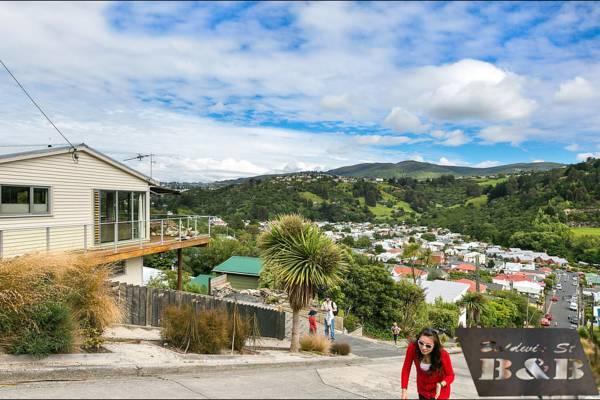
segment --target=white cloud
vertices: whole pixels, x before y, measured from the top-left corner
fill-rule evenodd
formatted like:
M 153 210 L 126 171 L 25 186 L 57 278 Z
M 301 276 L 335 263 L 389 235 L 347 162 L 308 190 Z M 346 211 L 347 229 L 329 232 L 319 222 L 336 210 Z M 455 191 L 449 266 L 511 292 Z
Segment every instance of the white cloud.
M 338 110 L 342 109 L 342 110 L 350 108 L 351 104 L 350 104 L 348 95 L 346 94 L 337 96 L 333 95 L 324 96 L 320 101 L 320 105 L 324 108 L 334 110 Z
M 555 93 L 554 98 L 558 103 L 573 103 L 589 99 L 594 96 L 594 89 L 588 80 L 578 76 L 571 80 L 561 83 L 559 90 Z
M 466 135 L 465 135 L 463 131 L 457 129 L 449 132 L 444 131 L 440 130 L 436 130 L 430 133 L 431 136 L 439 140 L 437 144 L 454 147 L 464 145 L 472 140 Z
M 522 119 L 529 116 L 535 108 L 535 101 L 521 95 L 524 78 L 512 73 L 503 70 L 489 63 L 476 60 L 465 59 L 452 64 L 435 67 L 425 67 L 418 70 L 412 78 L 423 85 L 423 90 L 429 85 L 430 90 L 424 90 L 419 98 L 419 103 L 435 117 L 440 119 L 455 120 L 479 120 L 502 121 Z
M 587 153 L 580 153 L 576 155 L 576 160 L 580 162 L 588 160 L 586 159 L 592 157 L 593 158 L 600 159 L 600 152 L 589 152 Z
M 469 164 L 465 162 L 458 160 L 453 160 L 449 159 L 446 157 L 440 157 L 440 158 L 437 163 L 438 165 L 447 166 L 465 166 Z
M 426 127 L 417 116 L 412 113 L 401 107 L 394 107 L 385 119 L 384 124 L 389 127 L 399 132 L 412 133 L 423 133 L 426 129 Z
M 566 150 L 574 152 L 580 150 L 580 146 L 578 144 L 574 143 L 575 144 L 571 144 L 565 147 Z
M 360 144 L 376 145 L 389 146 L 393 146 L 401 144 L 405 144 L 413 142 L 411 138 L 403 136 L 393 136 L 371 135 L 365 135 L 361 136 L 357 136 L 356 141 Z
M 473 167 L 478 168 L 487 168 L 497 166 L 503 164 L 497 161 L 486 160 L 473 165 Z
M 545 162 L 545 160 L 539 159 L 531 161 L 533 163 L 541 163 Z
M 516 145 L 527 139 L 527 129 L 516 126 L 490 126 L 483 129 L 478 133 L 479 137 L 483 139 L 483 144 L 491 144 L 507 142 Z

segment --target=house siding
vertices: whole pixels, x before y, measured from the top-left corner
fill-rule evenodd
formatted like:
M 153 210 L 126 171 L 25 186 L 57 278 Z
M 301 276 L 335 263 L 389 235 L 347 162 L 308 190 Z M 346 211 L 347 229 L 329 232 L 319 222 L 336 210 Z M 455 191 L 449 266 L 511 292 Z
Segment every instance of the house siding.
M 45 251 L 47 246 L 47 238 L 49 238 L 51 251 L 84 249 L 84 225 L 88 225 L 87 232 L 87 247 L 94 247 L 93 224 L 93 189 L 137 191 L 146 192 L 146 220 L 149 220 L 149 186 L 147 182 L 85 152 L 79 151 L 79 160 L 76 164 L 68 153 L 50 155 L 0 164 L 0 185 L 12 185 L 45 186 L 50 187 L 50 215 L 36 216 L 0 216 L 0 228 L 3 232 L 2 237 L 2 257 L 9 257 L 37 251 Z M 52 226 L 48 233 L 44 227 Z
M 227 274 L 227 281 L 231 283 L 232 288 L 241 290 L 246 289 L 257 289 L 259 284 L 259 278 L 257 277 L 248 276 L 231 274 Z

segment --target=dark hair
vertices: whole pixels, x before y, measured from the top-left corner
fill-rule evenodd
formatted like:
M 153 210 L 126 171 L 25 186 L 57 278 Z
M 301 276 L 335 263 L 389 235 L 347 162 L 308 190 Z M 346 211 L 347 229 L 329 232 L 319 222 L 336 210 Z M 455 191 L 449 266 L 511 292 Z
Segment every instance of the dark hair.
M 426 336 L 432 338 L 434 343 L 434 346 L 431 353 L 429 354 L 431 359 L 431 365 L 430 370 L 433 372 L 437 372 L 442 369 L 441 358 L 442 345 L 438 336 L 438 331 L 434 329 L 430 328 L 423 328 L 416 337 L 417 342 L 421 336 Z M 418 343 L 415 343 L 416 347 L 416 355 L 419 361 L 423 360 L 423 355 L 419 346 Z

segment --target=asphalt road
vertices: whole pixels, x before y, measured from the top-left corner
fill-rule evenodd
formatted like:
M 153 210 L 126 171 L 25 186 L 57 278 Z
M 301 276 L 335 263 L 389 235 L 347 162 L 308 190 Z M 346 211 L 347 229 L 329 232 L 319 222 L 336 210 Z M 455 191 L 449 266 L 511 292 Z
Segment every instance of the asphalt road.
M 92 379 L 83 381 L 37 382 L 0 386 L 0 399 L 9 398 L 19 399 L 28 398 L 95 398 L 99 399 L 120 398 L 132 399 L 139 398 L 200 398 L 255 398 L 269 399 L 274 398 L 289 399 L 296 398 L 313 399 L 346 398 L 400 398 L 400 373 L 403 357 L 391 358 L 376 358 L 366 364 L 320 368 L 316 367 L 295 367 L 259 368 L 244 370 L 205 372 L 201 374 L 185 374 L 139 377 L 128 377 L 109 379 Z M 452 354 L 451 358 L 457 379 L 452 385 L 452 398 L 461 399 L 477 398 L 475 388 L 462 354 Z M 413 368 L 409 385 L 409 395 L 412 400 L 417 397 L 416 391 L 415 372 Z
M 571 297 L 577 292 L 578 286 L 573 285 L 573 277 L 577 275 L 574 273 L 561 274 L 561 278 L 560 282 L 562 286 L 562 290 L 554 290 L 560 301 L 554 303 L 550 302 L 550 312 L 553 316 L 552 327 L 557 328 L 569 328 L 571 324 L 568 320 L 568 315 L 576 315 L 576 311 L 570 311 L 569 306 L 571 301 Z M 558 322 L 558 326 L 555 326 L 554 322 Z

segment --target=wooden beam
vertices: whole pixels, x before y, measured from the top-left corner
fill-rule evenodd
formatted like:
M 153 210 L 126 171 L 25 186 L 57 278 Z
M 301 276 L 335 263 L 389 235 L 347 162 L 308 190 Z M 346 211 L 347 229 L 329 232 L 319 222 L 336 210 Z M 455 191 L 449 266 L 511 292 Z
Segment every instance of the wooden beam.
M 107 263 L 124 260 L 147 255 L 159 253 L 191 247 L 207 246 L 211 238 L 207 237 L 203 237 L 179 241 L 168 242 L 161 244 L 145 243 L 141 249 L 139 245 L 135 245 L 119 248 L 116 253 L 112 249 L 106 250 L 88 250 L 87 254 L 91 257 L 99 258 L 101 262 L 105 262 Z
M 182 291 L 182 277 L 183 263 L 183 259 L 182 248 L 177 249 L 177 255 L 178 261 L 177 266 L 178 264 L 177 285 L 177 289 L 178 291 Z

